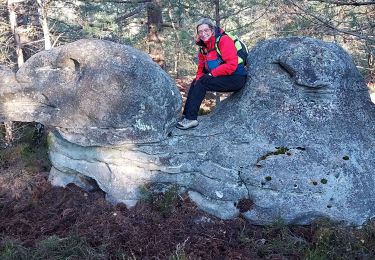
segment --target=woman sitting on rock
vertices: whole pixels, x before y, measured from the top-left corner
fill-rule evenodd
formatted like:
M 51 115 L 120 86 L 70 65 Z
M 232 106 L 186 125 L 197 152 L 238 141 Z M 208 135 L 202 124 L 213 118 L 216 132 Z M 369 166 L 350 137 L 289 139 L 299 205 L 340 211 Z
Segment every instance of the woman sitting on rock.
M 237 91 L 244 87 L 247 73 L 243 62 L 239 62 L 236 48 L 234 42 L 222 29 L 215 27 L 214 23 L 209 18 L 203 18 L 198 22 L 196 27 L 197 33 L 197 40 L 196 44 L 201 47 L 198 56 L 198 67 L 195 80 L 191 84 L 188 94 L 183 113 L 184 117 L 176 126 L 181 129 L 188 129 L 198 125 L 198 111 L 207 91 L 226 92 L 230 92 Z M 221 35 L 217 45 L 218 51 L 215 46 L 216 38 Z

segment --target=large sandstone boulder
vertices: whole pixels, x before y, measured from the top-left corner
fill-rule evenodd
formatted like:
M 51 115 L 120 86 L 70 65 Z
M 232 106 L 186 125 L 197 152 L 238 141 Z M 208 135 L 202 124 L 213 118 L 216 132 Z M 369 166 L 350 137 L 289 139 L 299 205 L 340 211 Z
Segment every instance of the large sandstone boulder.
M 375 162 L 373 155 L 375 109 L 371 102 L 365 85 L 350 57 L 337 45 L 303 37 L 292 37 L 261 42 L 252 49 L 248 60 L 250 65 L 248 81 L 246 87 L 223 102 L 208 116 L 200 118 L 200 124 L 197 128 L 186 131 L 171 128 L 176 119 L 181 102 L 175 86 L 167 76 L 142 54 L 130 48 L 107 42 L 97 41 L 84 41 L 90 48 L 90 62 L 82 63 L 80 43 L 74 43 L 53 51 L 59 53 L 64 50 L 69 53 L 68 62 L 76 73 L 67 69 L 46 70 L 38 75 L 27 73 L 29 81 L 20 81 L 22 68 L 17 74 L 19 88 L 16 94 L 10 95 L 1 90 L 0 98 L 17 102 L 27 93 L 24 84 L 34 89 L 35 96 L 47 95 L 48 100 L 67 95 L 73 100 L 81 86 L 91 86 L 90 100 L 101 100 L 103 95 L 116 96 L 116 101 L 106 106 L 95 106 L 87 120 L 78 121 L 88 113 L 79 106 L 75 106 L 75 117 L 67 113 L 57 122 L 58 130 L 49 136 L 50 156 L 53 166 L 50 177 L 52 183 L 62 186 L 73 182 L 86 189 L 91 189 L 93 179 L 112 201 L 124 202 L 130 207 L 138 201 L 140 188 L 149 183 L 160 185 L 177 184 L 184 188 L 200 208 L 222 218 L 232 218 L 241 214 L 250 221 L 257 224 L 268 224 L 281 217 L 286 223 L 305 224 L 321 216 L 359 225 L 375 215 L 375 203 L 373 169 Z M 144 58 L 148 68 L 143 69 L 157 78 L 149 81 L 131 77 L 133 71 L 141 68 L 127 68 L 126 59 L 112 68 L 96 63 L 112 60 L 118 56 L 127 57 L 128 53 L 134 53 L 136 60 Z M 55 117 L 59 114 L 34 105 L 29 111 L 29 119 L 46 123 L 55 121 L 42 120 L 47 113 Z M 127 85 L 119 92 L 106 85 L 117 77 L 124 78 Z M 43 52 L 24 65 L 31 67 L 42 62 L 52 52 Z M 124 98 L 127 104 L 139 105 L 135 109 L 128 107 L 118 110 L 118 105 Z M 141 104 L 149 98 L 153 100 L 146 114 Z M 1 114 L 14 115 L 6 119 L 16 120 L 22 114 L 9 113 L 2 108 Z M 113 137 L 111 131 L 105 131 L 109 125 L 123 133 Z M 75 81 L 64 80 L 67 74 L 78 75 Z M 150 88 L 155 89 L 155 97 L 149 95 Z M 133 95 L 134 88 L 145 94 Z M 136 128 L 138 118 L 144 127 Z M 58 90 L 53 82 L 60 82 Z M 124 70 L 120 77 L 117 69 Z M 62 102 L 57 108 L 65 109 Z M 113 53 L 112 48 L 122 51 Z M 66 99 L 67 106 L 73 103 Z M 88 78 L 83 75 L 97 75 Z M 58 61 L 58 56 L 51 63 Z M 85 71 L 81 77 L 80 70 Z M 134 98 L 127 102 L 129 96 Z
M 29 59 L 16 74 L 17 83 L 11 82 L 12 77 L 7 70 L 3 69 L 0 75 L 7 73 L 7 81 L 0 81 L 0 93 L 9 93 L 1 98 L 3 106 L 6 110 L 5 121 L 38 121 L 44 124 L 55 126 L 63 137 L 68 141 L 85 146 L 100 145 L 105 146 L 118 145 L 126 143 L 155 142 L 162 140 L 173 128 L 181 105 L 182 99 L 173 81 L 158 65 L 153 62 L 148 55 L 130 47 L 106 41 L 94 40 L 80 40 L 73 43 L 47 51 L 40 52 Z
M 289 222 L 298 223 L 308 223 L 319 215 L 358 224 L 373 216 L 375 212 L 374 197 L 371 191 L 375 188 L 374 173 L 375 160 L 373 156 L 374 151 L 375 109 L 370 100 L 366 86 L 351 59 L 339 46 L 308 38 L 293 37 L 286 39 L 278 39 L 262 42 L 253 48 L 249 57 L 249 81 L 245 89 L 220 106 L 201 128 L 212 129 L 227 136 L 223 142 L 219 142 L 212 153 L 210 161 L 224 168 L 237 169 L 249 193 L 249 197 L 255 204 L 254 208 L 244 214 L 246 218 L 261 224 L 279 217 Z M 215 177 L 222 170 L 218 167 L 211 177 Z

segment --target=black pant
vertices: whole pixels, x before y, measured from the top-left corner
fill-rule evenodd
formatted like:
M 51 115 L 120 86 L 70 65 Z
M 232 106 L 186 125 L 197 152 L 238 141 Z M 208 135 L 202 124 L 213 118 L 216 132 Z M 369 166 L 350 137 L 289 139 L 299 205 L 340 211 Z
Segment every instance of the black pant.
M 230 76 L 208 77 L 204 77 L 198 81 L 194 80 L 191 85 L 188 94 L 183 113 L 187 119 L 192 120 L 196 120 L 198 116 L 198 111 L 207 91 L 226 92 L 232 92 L 237 91 L 244 87 L 246 80 L 246 76 L 240 75 L 228 75 Z

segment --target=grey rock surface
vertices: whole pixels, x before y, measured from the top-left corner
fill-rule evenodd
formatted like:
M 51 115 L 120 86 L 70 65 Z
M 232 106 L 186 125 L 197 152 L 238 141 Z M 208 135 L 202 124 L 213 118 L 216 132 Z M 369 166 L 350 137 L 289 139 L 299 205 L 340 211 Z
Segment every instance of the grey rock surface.
M 367 219 L 373 217 L 375 212 L 374 203 L 375 196 L 371 194 L 375 183 L 373 178 L 375 161 L 372 155 L 374 151 L 374 127 L 375 111 L 374 106 L 370 101 L 366 85 L 348 54 L 335 44 L 323 42 L 309 38 L 293 37 L 262 42 L 253 48 L 249 57 L 250 69 L 247 87 L 223 103 L 201 127 L 199 131 L 216 131 L 220 133 L 226 132 L 225 142 L 219 142 L 211 156 L 211 161 L 219 164 L 224 167 L 239 171 L 241 178 L 249 193 L 249 197 L 255 204 L 255 208 L 243 214 L 254 223 L 263 224 L 279 217 L 289 223 L 306 224 L 320 215 L 357 224 L 363 223 Z
M 8 85 L 15 85 L 16 83 L 15 75 L 12 71 L 12 70 L 7 67 L 3 65 L 0 65 L 0 84 L 4 86 Z M 0 88 L 0 91 L 3 91 L 4 89 L 5 88 Z
M 167 135 L 174 126 L 181 105 L 182 99 L 174 83 L 168 75 L 144 53 L 133 48 L 107 41 L 93 40 L 81 40 L 47 51 L 43 51 L 30 58 L 19 70 L 15 76 L 17 80 L 10 83 L 0 81 L 1 101 L 0 117 L 4 121 L 32 121 L 37 120 L 44 124 L 55 126 L 63 137 L 70 141 L 84 146 L 99 145 L 117 145 L 125 143 L 150 142 L 160 141 Z M 7 73 L 10 79 L 9 71 L 0 68 L 0 75 Z
M 49 136 L 50 156 L 53 166 L 50 177 L 52 184 L 63 186 L 69 183 L 74 183 L 88 190 L 97 184 L 106 193 L 109 200 L 134 205 L 139 198 L 141 188 L 150 183 L 161 185 L 177 184 L 187 190 L 190 197 L 202 209 L 224 219 L 233 218 L 241 214 L 254 224 L 269 224 L 282 218 L 286 223 L 306 224 L 319 217 L 326 217 L 352 224 L 360 225 L 375 215 L 374 175 L 375 111 L 364 82 L 348 54 L 340 46 L 305 37 L 292 37 L 261 42 L 252 49 L 249 56 L 249 75 L 246 87 L 221 103 L 210 115 L 199 118 L 200 125 L 194 129 L 185 131 L 176 129 L 169 132 L 175 121 L 181 101 L 174 84 L 169 84 L 167 88 L 158 87 L 160 98 L 170 100 L 164 112 L 159 111 L 146 121 L 159 131 L 139 131 L 134 135 L 121 135 L 114 143 L 110 132 L 103 132 L 103 136 L 92 141 L 92 133 L 84 127 L 69 126 L 69 134 L 61 130 L 62 125 Z M 115 78 L 116 70 L 105 70 L 104 76 L 99 76 L 103 71 L 97 71 L 99 79 L 93 86 L 100 86 L 98 94 L 103 95 L 104 79 Z M 150 73 L 166 82 L 172 81 L 161 70 L 150 65 Z M 129 109 L 119 120 L 119 124 L 123 123 L 121 118 L 143 117 L 138 108 L 134 110 Z M 114 111 L 110 108 L 102 110 L 98 105 L 96 113 L 103 115 L 100 120 L 89 121 L 92 128 L 96 121 L 99 125 L 108 111 Z M 251 207 L 244 210 L 239 204 L 244 198 L 251 202 Z M 29 77 L 35 88 L 41 77 L 35 81 L 36 75 Z M 147 84 L 134 83 L 137 88 L 150 88 Z M 127 91 L 132 92 L 132 88 L 126 88 L 121 98 L 127 97 Z M 58 72 L 54 77 L 64 77 L 64 70 Z M 113 44 L 106 42 L 94 42 L 100 46 Z M 29 116 L 39 122 L 40 114 Z M 96 48 L 92 48 L 91 55 L 97 55 Z M 148 89 L 138 90 L 147 94 Z M 135 103 L 139 96 L 133 95 Z M 56 89 L 50 91 L 51 98 Z M 38 56 L 35 63 L 44 56 Z M 127 71 L 122 77 L 129 77 Z M 91 141 L 81 141 L 88 137 Z M 2 109 L 1 114 L 8 114 Z M 129 79 L 133 87 L 133 79 Z M 67 121 L 67 125 L 75 123 Z M 67 86 L 62 83 L 60 88 Z

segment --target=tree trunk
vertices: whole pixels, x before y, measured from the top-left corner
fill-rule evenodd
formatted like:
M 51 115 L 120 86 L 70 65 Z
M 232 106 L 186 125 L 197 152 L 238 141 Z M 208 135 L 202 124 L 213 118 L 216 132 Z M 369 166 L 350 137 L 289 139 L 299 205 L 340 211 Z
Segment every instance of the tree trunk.
M 21 1 L 12 0 L 8 0 L 8 4 L 9 18 L 11 29 L 15 42 L 16 47 L 17 61 L 18 67 L 22 66 L 24 62 L 24 57 L 22 47 L 21 38 L 18 30 L 17 29 L 17 18 L 15 3 L 19 2 Z
M 175 41 L 175 47 L 174 64 L 174 68 L 173 72 L 175 73 L 177 79 L 179 77 L 179 73 L 178 70 L 179 64 L 181 57 L 181 51 L 182 47 L 181 44 L 181 40 L 178 29 L 175 24 L 174 21 L 173 11 L 173 7 L 169 1 L 169 9 L 168 11 L 169 17 L 171 21 L 172 27 L 174 31 L 177 41 Z
M 215 16 L 216 26 L 219 27 L 220 27 L 220 12 L 219 14 L 220 8 L 220 0 L 214 0 L 215 10 Z M 219 92 L 215 92 L 215 95 L 216 105 L 220 103 L 220 96 L 221 96 Z
M 47 19 L 46 2 L 46 0 L 37 0 L 38 6 L 39 6 L 38 10 L 39 16 L 39 20 L 42 27 L 44 37 L 45 49 L 46 50 L 48 50 L 52 48 L 52 47 L 49 30 Z M 38 143 L 39 141 L 39 137 L 40 137 L 42 133 L 41 129 L 44 129 L 44 125 L 37 123 L 35 126 L 35 130 L 37 134 L 38 132 Z
M 221 21 L 220 14 L 220 0 L 214 0 L 215 10 L 215 16 L 216 26 L 220 27 L 220 19 Z
M 158 63 L 164 70 L 166 66 L 165 61 L 165 56 L 162 44 L 164 39 L 161 37 L 162 25 L 162 15 L 161 0 L 154 0 L 147 5 L 147 16 L 148 36 L 147 38 L 148 52 L 152 59 L 157 63 Z
M 5 134 L 5 142 L 6 146 L 11 146 L 14 140 L 13 131 L 13 122 L 9 121 L 10 122 L 4 122 Z
M 51 49 L 52 46 L 50 38 L 49 29 L 47 21 L 46 5 L 46 1 L 44 0 L 37 0 L 38 6 L 39 6 L 38 10 L 40 23 L 42 27 L 43 31 L 45 45 L 45 49 L 47 50 Z
M 16 8 L 15 3 L 23 1 L 12 0 L 8 0 L 8 4 L 9 20 L 12 33 L 14 38 L 16 48 L 17 64 L 19 69 L 23 64 L 24 62 L 24 57 L 22 47 L 21 38 L 18 30 L 17 29 L 17 19 Z M 7 146 L 13 145 L 12 144 L 14 140 L 13 129 L 13 123 L 11 122 L 4 122 L 5 134 L 5 142 Z

